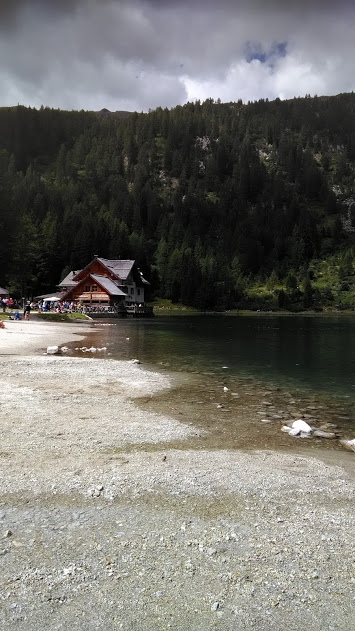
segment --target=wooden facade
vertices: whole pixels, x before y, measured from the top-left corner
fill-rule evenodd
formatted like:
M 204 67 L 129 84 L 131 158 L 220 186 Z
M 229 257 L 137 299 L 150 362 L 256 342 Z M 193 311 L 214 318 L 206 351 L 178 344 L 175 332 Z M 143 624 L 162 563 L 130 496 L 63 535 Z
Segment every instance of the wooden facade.
M 78 283 L 69 293 L 64 299 L 82 303 L 83 304 L 110 304 L 113 298 L 104 288 L 100 287 L 99 283 L 89 275 L 89 276 L 78 282 Z M 122 296 L 120 302 L 124 301 L 125 296 Z
M 95 257 L 86 267 L 81 270 L 69 273 L 59 286 L 60 290 L 64 292 L 62 297 L 62 301 L 71 301 L 82 304 L 90 313 L 101 312 L 106 308 L 107 312 L 142 314 L 146 310 L 150 316 L 152 311 L 145 307 L 144 298 L 144 289 L 148 284 L 133 260 L 112 260 Z

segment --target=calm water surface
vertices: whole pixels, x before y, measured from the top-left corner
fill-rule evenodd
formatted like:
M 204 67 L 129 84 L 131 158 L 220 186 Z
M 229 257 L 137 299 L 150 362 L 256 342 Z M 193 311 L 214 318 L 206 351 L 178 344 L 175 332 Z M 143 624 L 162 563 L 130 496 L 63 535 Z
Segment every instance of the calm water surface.
M 184 374 L 185 385 L 174 392 L 158 397 L 159 410 L 170 412 L 179 409 L 180 418 L 189 417 L 203 427 L 225 429 L 222 441 L 226 439 L 239 446 L 250 446 L 251 432 L 254 437 L 252 446 L 260 445 L 260 433 L 263 437 L 263 446 L 287 446 L 291 438 L 281 433 L 273 424 L 307 415 L 318 422 L 335 422 L 347 438 L 355 424 L 355 318 L 344 316 L 267 316 L 258 314 L 253 316 L 210 315 L 158 316 L 150 320 L 116 320 L 94 321 L 91 342 L 98 347 L 107 346 L 110 358 L 125 359 L 139 358 L 143 364 Z M 260 429 L 261 416 L 270 421 Z M 224 394 L 224 386 L 230 391 Z
M 138 356 L 143 363 L 163 364 L 179 371 L 210 371 L 217 374 L 226 369 L 230 375 L 254 376 L 279 385 L 293 384 L 298 386 L 342 395 L 355 401 L 355 318 L 348 317 L 286 316 L 194 316 L 158 316 L 151 320 L 130 320 L 116 321 L 114 326 L 110 325 L 113 321 L 94 321 L 94 327 L 100 330 L 100 339 L 109 347 L 112 357 L 124 359 Z

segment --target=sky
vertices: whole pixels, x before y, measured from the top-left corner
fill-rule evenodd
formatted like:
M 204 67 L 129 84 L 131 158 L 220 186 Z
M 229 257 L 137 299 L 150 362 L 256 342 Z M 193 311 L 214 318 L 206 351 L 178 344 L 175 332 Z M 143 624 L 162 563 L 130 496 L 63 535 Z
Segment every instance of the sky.
M 38 108 L 42 105 L 64 109 L 148 111 L 159 106 L 170 108 L 196 99 L 219 98 L 222 102 L 282 98 L 310 95 L 331 95 L 355 90 L 355 0 L 0 0 L 0 106 L 24 105 Z

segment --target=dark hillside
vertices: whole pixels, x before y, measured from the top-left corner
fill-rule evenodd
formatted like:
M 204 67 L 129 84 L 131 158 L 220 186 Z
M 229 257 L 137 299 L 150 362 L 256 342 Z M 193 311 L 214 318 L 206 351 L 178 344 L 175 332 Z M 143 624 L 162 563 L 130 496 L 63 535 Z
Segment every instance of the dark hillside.
M 118 120 L 122 120 L 128 118 L 132 113 L 132 112 L 120 110 L 112 112 L 109 110 L 105 108 L 103 108 L 103 109 L 95 113 L 101 118 L 114 118 Z
M 40 168 L 46 167 L 52 159 L 56 159 L 59 149 L 61 145 L 72 146 L 77 137 L 95 123 L 95 117 L 92 113 L 84 112 L 65 112 L 48 108 L 37 109 L 20 106 L 5 108 L 0 108 L 0 147 L 6 150 L 15 157 L 15 163 L 18 170 L 23 171 L 33 162 Z
M 122 112 L 63 112 L 48 109 L 0 108 L 0 252 L 3 275 L 0 285 L 9 284 L 13 292 L 34 294 L 52 290 L 65 269 L 79 269 L 96 253 L 109 258 L 135 258 L 152 282 L 152 290 L 160 296 L 204 308 L 261 307 L 274 306 L 293 308 L 332 305 L 342 300 L 342 291 L 346 291 L 347 305 L 353 288 L 353 256 L 355 213 L 355 94 L 344 94 L 336 96 L 243 103 L 195 102 L 171 110 L 159 108 L 146 114 Z M 317 261 L 333 261 L 334 270 L 341 269 L 337 296 L 330 286 L 317 287 Z M 251 294 L 256 284 L 268 286 L 268 297 Z

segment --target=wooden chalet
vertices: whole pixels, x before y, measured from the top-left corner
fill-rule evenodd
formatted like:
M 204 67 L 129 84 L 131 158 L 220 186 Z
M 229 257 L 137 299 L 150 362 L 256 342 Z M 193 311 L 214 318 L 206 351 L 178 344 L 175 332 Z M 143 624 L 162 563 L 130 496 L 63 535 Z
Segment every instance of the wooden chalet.
M 62 293 L 61 300 L 83 304 L 83 312 L 96 316 L 110 315 L 123 316 L 128 315 L 137 316 L 153 315 L 152 308 L 145 306 L 144 288 L 149 284 L 136 265 L 135 260 L 114 260 L 106 259 L 95 256 L 94 260 L 81 270 L 70 272 L 61 282 L 58 287 Z

